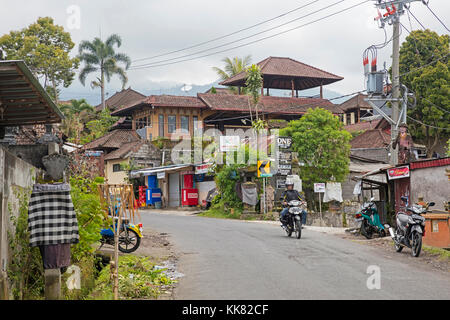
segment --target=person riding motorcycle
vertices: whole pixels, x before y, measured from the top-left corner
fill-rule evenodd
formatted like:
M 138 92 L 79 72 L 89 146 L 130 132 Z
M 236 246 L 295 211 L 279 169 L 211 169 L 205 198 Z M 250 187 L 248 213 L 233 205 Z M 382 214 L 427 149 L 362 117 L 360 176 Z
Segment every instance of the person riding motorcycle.
M 286 222 L 284 218 L 287 213 L 288 213 L 289 209 L 288 205 L 289 201 L 294 200 L 306 201 L 303 195 L 298 192 L 298 191 L 293 189 L 294 185 L 293 182 L 288 180 L 287 182 L 286 180 L 286 189 L 282 194 L 280 198 L 280 200 L 282 203 L 284 207 L 280 213 L 280 220 L 284 227 Z M 306 223 L 307 212 L 304 209 L 302 212 L 302 225 L 305 225 Z

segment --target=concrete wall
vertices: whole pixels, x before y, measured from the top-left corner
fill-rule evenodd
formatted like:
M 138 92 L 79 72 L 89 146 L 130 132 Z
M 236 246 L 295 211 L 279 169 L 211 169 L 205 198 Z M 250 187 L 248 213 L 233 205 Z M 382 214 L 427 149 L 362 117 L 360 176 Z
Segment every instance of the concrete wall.
M 435 206 L 431 209 L 445 211 L 444 202 L 449 201 L 450 199 L 450 182 L 445 174 L 445 170 L 450 168 L 450 166 L 441 166 L 439 167 L 435 167 L 411 170 L 410 177 L 410 187 L 411 203 L 415 203 L 420 195 L 424 196 L 424 201 L 431 202 L 431 201 L 435 202 Z
M 9 257 L 8 230 L 12 230 L 10 219 L 10 215 L 13 214 L 17 216 L 19 208 L 19 202 L 14 193 L 15 189 L 23 190 L 32 187 L 37 172 L 36 168 L 24 161 L 16 157 L 4 149 L 0 147 L 0 299 L 7 299 L 9 296 L 9 287 L 6 276 L 6 272 L 9 261 Z
M 124 162 L 128 163 L 129 159 L 117 159 L 115 160 L 109 160 L 105 161 L 105 173 L 106 183 L 111 184 L 121 184 L 126 183 L 127 173 L 126 171 L 120 171 L 114 172 L 113 169 L 113 165 L 116 164 L 120 164 Z

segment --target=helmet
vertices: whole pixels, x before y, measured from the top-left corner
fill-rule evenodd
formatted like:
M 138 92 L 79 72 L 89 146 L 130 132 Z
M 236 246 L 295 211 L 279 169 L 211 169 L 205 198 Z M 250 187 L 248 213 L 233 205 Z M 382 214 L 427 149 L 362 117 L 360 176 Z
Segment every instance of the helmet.
M 294 183 L 291 179 L 286 179 L 285 186 L 286 184 L 286 187 L 290 185 L 292 185 L 293 187 Z

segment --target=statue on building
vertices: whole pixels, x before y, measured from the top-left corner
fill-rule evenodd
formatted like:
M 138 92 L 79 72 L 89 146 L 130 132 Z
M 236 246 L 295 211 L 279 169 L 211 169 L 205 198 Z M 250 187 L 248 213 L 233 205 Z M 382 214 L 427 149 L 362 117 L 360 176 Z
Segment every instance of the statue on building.
M 399 127 L 399 132 L 393 144 L 393 149 L 395 150 L 398 144 L 399 147 L 398 152 L 398 164 L 403 164 L 408 163 L 413 160 L 414 160 L 414 157 L 412 152 L 413 142 L 411 135 L 408 133 L 407 129 L 407 125 L 403 122 Z

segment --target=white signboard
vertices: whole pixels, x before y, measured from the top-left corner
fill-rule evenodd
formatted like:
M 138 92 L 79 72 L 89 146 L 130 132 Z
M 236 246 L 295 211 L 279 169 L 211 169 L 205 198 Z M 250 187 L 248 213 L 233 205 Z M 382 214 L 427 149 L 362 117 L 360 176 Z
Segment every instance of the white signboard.
M 314 192 L 319 193 L 324 193 L 325 191 L 325 183 L 314 183 Z
M 165 172 L 164 171 L 162 172 L 157 172 L 157 179 L 164 179 L 165 177 Z
M 220 136 L 220 152 L 226 152 L 233 151 L 237 151 L 240 145 L 240 137 L 238 136 Z

